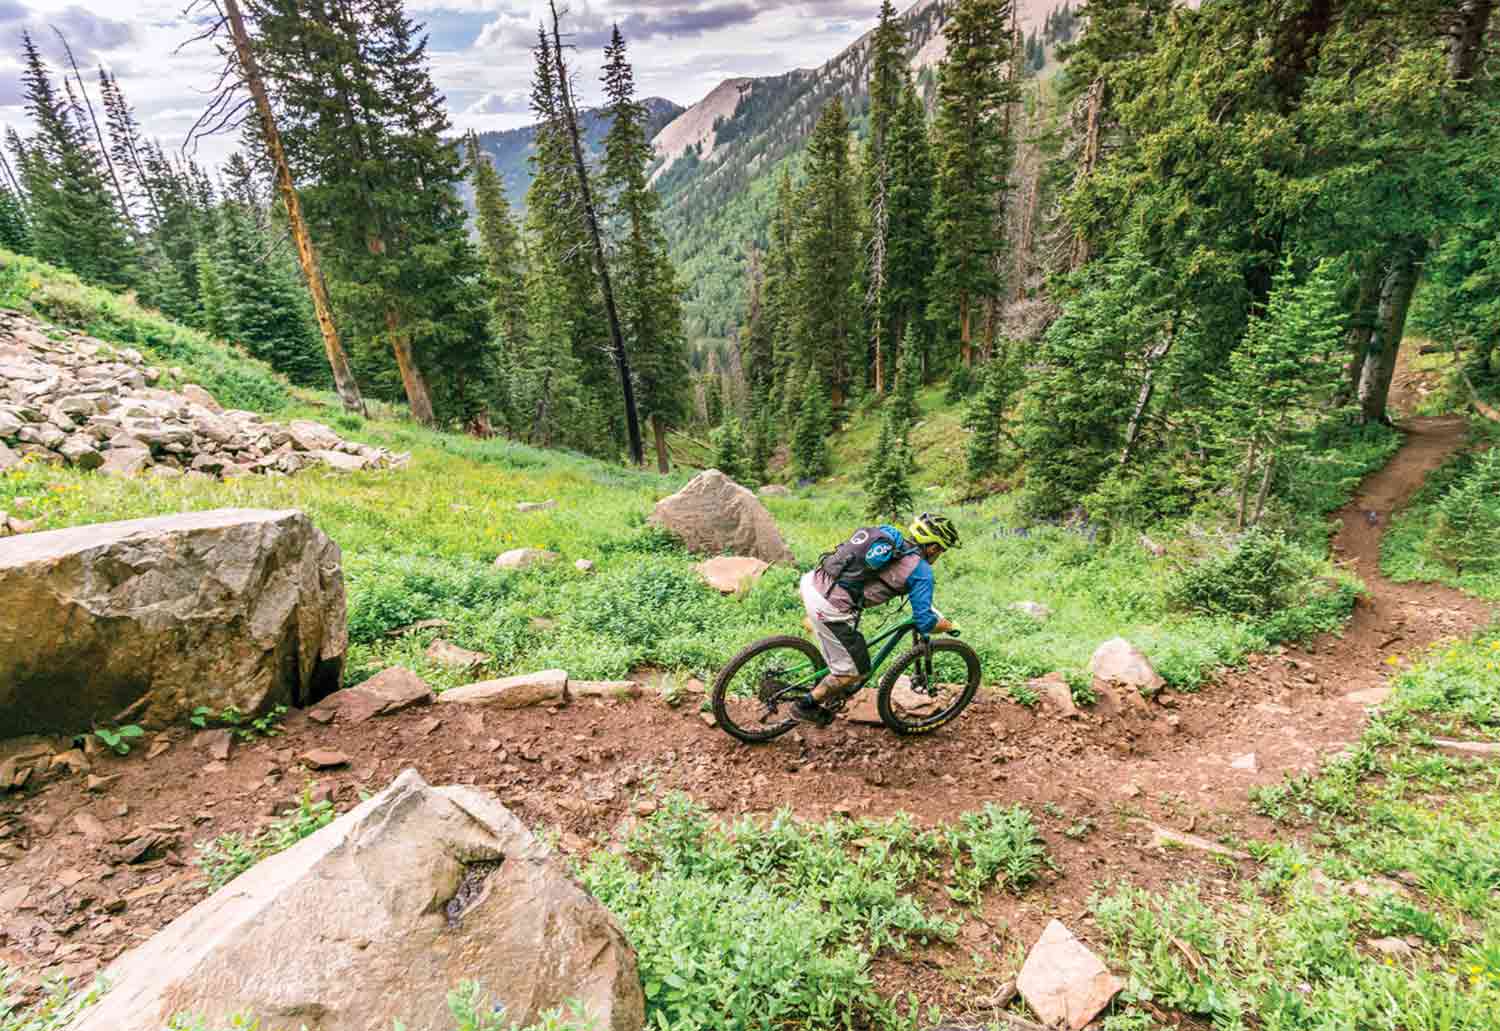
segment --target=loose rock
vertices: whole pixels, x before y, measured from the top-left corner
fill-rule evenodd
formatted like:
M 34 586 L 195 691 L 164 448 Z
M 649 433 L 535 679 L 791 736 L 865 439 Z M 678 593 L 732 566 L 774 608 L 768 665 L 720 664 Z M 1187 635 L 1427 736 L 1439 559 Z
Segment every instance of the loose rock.
M 340 679 L 347 639 L 340 550 L 300 512 L 230 509 L 86 526 L 28 535 L 0 546 L 0 738 L 33 732 L 74 732 L 109 723 L 124 707 L 139 706 L 137 722 L 150 727 L 185 722 L 197 706 L 257 713 L 277 704 L 295 704 L 323 694 Z
M 518 513 L 526 513 L 553 510 L 557 508 L 558 502 L 550 499 L 542 502 L 521 502 L 516 505 L 516 509 Z
M 330 769 L 348 765 L 350 759 L 344 753 L 332 750 L 316 749 L 301 755 L 301 762 L 310 769 L 317 770 Z
M 694 570 L 703 578 L 708 585 L 723 594 L 735 594 L 746 589 L 761 577 L 770 566 L 758 558 L 722 556 L 708 560 L 695 566 Z
M 440 638 L 434 640 L 426 650 L 425 654 L 428 659 L 436 664 L 455 669 L 472 669 L 489 661 L 490 655 L 468 650 Z
M 528 548 L 510 550 L 502 554 L 495 560 L 494 567 L 504 569 L 521 570 L 553 562 L 560 558 L 559 554 L 547 550 Z
M 564 670 L 555 669 L 472 684 L 446 691 L 439 695 L 439 702 L 446 704 L 486 705 L 507 709 L 559 703 L 565 701 L 568 678 Z
M 1040 622 L 1044 622 L 1052 617 L 1052 610 L 1046 605 L 1033 601 L 1018 601 L 1007 607 L 1011 610 L 1019 612 Z
M 1154 696 L 1165 686 L 1165 682 L 1156 672 L 1145 655 L 1123 638 L 1115 638 L 1100 645 L 1091 658 L 1090 669 L 1097 685 L 1118 685 L 1125 688 L 1131 688 L 1148 697 Z
M 1112 975 L 1102 961 L 1076 938 L 1061 922 L 1054 919 L 1048 925 L 1030 952 L 1016 980 L 1017 991 L 1046 1026 L 1067 1028 L 1080 1031 L 1105 1009 L 1124 985 Z

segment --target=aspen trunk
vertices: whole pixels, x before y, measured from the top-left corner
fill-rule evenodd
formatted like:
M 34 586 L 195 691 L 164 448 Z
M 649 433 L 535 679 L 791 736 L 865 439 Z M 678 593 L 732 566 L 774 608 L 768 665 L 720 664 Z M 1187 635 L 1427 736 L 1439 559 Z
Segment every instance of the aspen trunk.
M 223 0 L 239 66 L 254 100 L 265 142 L 276 173 L 277 184 L 286 208 L 289 226 L 295 242 L 302 271 L 310 293 L 336 390 L 346 410 L 364 414 L 365 406 L 346 353 L 340 340 L 317 257 L 303 215 L 298 194 L 293 183 L 270 103 L 238 4 L 238 0 Z
M 423 426 L 433 426 L 435 418 L 429 392 L 423 375 L 415 360 L 409 339 L 402 328 L 399 315 L 394 308 L 387 308 L 385 317 L 394 356 L 396 360 L 412 416 Z
M 1251 526 L 1259 523 L 1262 517 L 1272 481 L 1272 476 L 1277 457 L 1273 454 L 1267 458 L 1265 465 L 1261 483 L 1257 496 L 1254 515 L 1251 521 Z
M 1346 373 L 1346 384 L 1342 391 L 1342 400 L 1347 401 L 1357 397 L 1364 366 L 1372 343 L 1381 283 L 1380 267 L 1373 262 L 1360 276 L 1355 305 L 1346 339 L 1350 357 Z
M 659 473 L 666 474 L 670 472 L 670 464 L 666 438 L 666 432 L 660 415 L 652 413 L 651 420 Z
M 1258 441 L 1252 441 L 1248 450 L 1238 502 L 1236 525 L 1237 530 L 1245 529 L 1251 480 L 1253 475 L 1255 462 L 1258 455 Z

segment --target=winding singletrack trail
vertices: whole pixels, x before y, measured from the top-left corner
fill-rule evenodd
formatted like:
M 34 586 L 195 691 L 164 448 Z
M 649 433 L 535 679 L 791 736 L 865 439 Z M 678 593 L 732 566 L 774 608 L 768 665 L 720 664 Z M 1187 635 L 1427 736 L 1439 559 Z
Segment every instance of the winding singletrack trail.
M 987 691 L 953 727 L 912 740 L 842 721 L 825 731 L 801 730 L 765 747 L 745 747 L 705 722 L 694 699 L 674 710 L 654 701 L 586 701 L 560 709 L 517 712 L 413 710 L 363 724 L 325 726 L 294 712 L 282 737 L 237 748 L 227 763 L 211 762 L 182 729 L 167 732 L 172 747 L 154 759 L 95 757 L 96 773 L 121 776 L 101 794 L 86 793 L 79 778 L 55 781 L 28 795 L 0 801 L 0 828 L 10 826 L 0 896 L 13 904 L 0 914 L 0 959 L 36 977 L 46 972 L 90 973 L 203 898 L 190 845 L 230 831 L 254 832 L 303 785 L 298 756 L 315 747 L 345 752 L 349 766 L 318 774 L 320 787 L 345 808 L 411 765 L 432 783 L 473 783 L 492 788 L 531 825 L 554 828 L 570 853 L 605 846 L 670 791 L 684 791 L 726 821 L 788 808 L 802 818 L 885 817 L 904 810 L 926 825 L 990 804 L 1023 804 L 1035 813 L 1057 870 L 1021 899 L 994 895 L 956 943 L 876 962 L 879 981 L 960 1012 L 1057 916 L 1087 937 L 1086 900 L 1096 885 L 1125 881 L 1153 889 L 1196 879 L 1207 892 L 1228 892 L 1254 865 L 1155 845 L 1149 823 L 1205 838 L 1244 842 L 1272 831 L 1249 807 L 1247 789 L 1305 771 L 1358 738 L 1371 695 L 1347 696 L 1383 686 L 1389 657 L 1472 632 L 1492 618 L 1486 605 L 1437 585 L 1394 585 L 1379 574 L 1379 543 L 1391 516 L 1466 436 L 1462 419 L 1412 419 L 1404 446 L 1343 511 L 1334 549 L 1370 586 L 1346 631 L 1276 655 L 1258 656 L 1194 694 L 1165 693 L 1158 702 L 1064 719 L 1037 714 Z M 176 843 L 161 859 L 111 868 L 83 813 L 113 839 L 141 826 L 167 826 Z M 127 899 L 123 913 L 79 906 L 81 890 L 96 900 Z M 989 956 L 988 975 L 971 968 L 973 954 Z

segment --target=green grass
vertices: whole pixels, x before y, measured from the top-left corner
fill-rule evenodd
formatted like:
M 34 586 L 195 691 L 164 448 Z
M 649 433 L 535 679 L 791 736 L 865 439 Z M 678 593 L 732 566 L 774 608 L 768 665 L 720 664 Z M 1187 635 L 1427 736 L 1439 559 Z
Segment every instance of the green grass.
M 1500 639 L 1493 636 L 1433 649 L 1396 681 L 1394 696 L 1350 753 L 1326 764 L 1320 773 L 1255 793 L 1261 810 L 1285 822 L 1309 822 L 1318 830 L 1303 845 L 1287 840 L 1251 846 L 1263 866 L 1259 877 L 1218 895 L 1192 883 L 1159 894 L 1121 885 L 1096 892 L 1090 906 L 1128 985 L 1118 1005 L 1128 1010 L 1148 1004 L 1193 1014 L 1220 1029 L 1459 1031 L 1500 1028 L 1500 772 L 1493 767 L 1444 759 L 1423 744 L 1436 731 L 1495 737 L 1500 719 Z M 1368 943 L 1387 938 L 1411 939 L 1409 956 L 1386 957 Z
M 988 807 L 950 827 L 922 831 L 904 814 L 893 819 L 802 823 L 784 811 L 763 825 L 747 817 L 725 828 L 684 796 L 677 795 L 627 837 L 623 854 L 596 852 L 579 870 L 584 885 L 619 917 L 638 956 L 646 997 L 648 1026 L 666 1029 L 742 1029 L 778 1026 L 905 1028 L 911 1021 L 875 990 L 869 966 L 875 953 L 904 954 L 914 945 L 953 938 L 962 914 L 936 912 L 924 899 L 928 882 L 944 885 L 955 898 L 975 900 L 979 891 L 998 884 L 1017 894 L 1033 883 L 1047 859 L 1027 810 Z
M 257 863 L 288 848 L 333 822 L 336 816 L 332 803 L 327 801 L 313 802 L 309 783 L 298 797 L 296 809 L 253 837 L 248 838 L 238 833 L 227 833 L 198 846 L 199 855 L 194 862 L 205 875 L 207 887 L 212 891 L 220 889 Z
M 1433 474 L 1404 511 L 1396 515 L 1381 545 L 1381 572 L 1397 582 L 1439 582 L 1492 601 L 1500 601 L 1500 489 L 1496 489 L 1496 470 L 1500 470 L 1500 453 L 1485 454 L 1500 445 L 1500 426 L 1477 418 L 1472 424 L 1470 449 L 1452 458 Z

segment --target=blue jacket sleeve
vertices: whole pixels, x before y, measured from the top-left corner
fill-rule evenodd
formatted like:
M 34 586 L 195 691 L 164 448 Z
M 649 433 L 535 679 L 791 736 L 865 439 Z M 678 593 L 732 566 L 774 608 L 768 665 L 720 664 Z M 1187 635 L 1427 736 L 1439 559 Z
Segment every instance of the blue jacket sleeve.
M 932 608 L 934 584 L 933 570 L 929 563 L 924 560 L 919 562 L 907 581 L 907 586 L 916 628 L 922 633 L 930 633 L 937 624 L 939 618 Z

